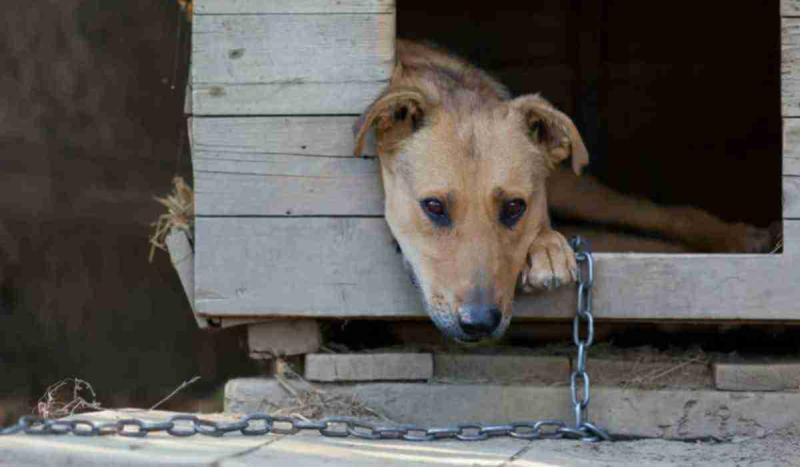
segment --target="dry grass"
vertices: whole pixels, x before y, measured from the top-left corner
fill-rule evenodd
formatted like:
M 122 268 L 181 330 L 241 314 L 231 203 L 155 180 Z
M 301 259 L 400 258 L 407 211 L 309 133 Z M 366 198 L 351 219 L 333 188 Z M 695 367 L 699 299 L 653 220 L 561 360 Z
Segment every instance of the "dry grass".
M 180 229 L 188 233 L 190 239 L 193 238 L 192 232 L 194 219 L 194 198 L 192 188 L 187 185 L 182 177 L 176 176 L 173 180 L 173 191 L 165 197 L 161 198 L 157 197 L 155 199 L 166 208 L 167 212 L 159 216 L 158 220 L 152 224 L 153 228 L 153 232 L 150 237 L 150 241 L 151 247 L 148 261 L 152 261 L 156 249 L 160 249 L 166 251 L 165 239 L 172 229 Z
M 283 416 L 292 416 L 304 419 L 317 419 L 328 416 L 346 416 L 381 420 L 388 423 L 393 423 L 393 421 L 380 412 L 369 407 L 354 396 L 333 394 L 327 392 L 311 384 L 291 368 L 290 364 L 278 359 L 276 365 L 275 377 L 284 389 L 291 394 L 294 400 L 293 404 L 272 410 L 272 415 Z
M 191 23 L 192 19 L 194 6 L 193 0 L 177 0 L 177 2 L 185 16 L 187 21 Z
M 35 410 L 38 416 L 47 419 L 59 418 L 75 414 L 81 412 L 103 410 L 100 403 L 96 399 L 96 394 L 91 384 L 84 380 L 77 378 L 66 378 L 49 386 L 38 402 Z

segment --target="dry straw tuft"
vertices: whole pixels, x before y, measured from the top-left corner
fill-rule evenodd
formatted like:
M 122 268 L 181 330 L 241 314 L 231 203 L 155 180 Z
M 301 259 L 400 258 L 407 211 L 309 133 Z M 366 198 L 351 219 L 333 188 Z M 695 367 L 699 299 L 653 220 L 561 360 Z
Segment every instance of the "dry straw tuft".
M 188 22 L 192 21 L 194 10 L 194 4 L 193 0 L 176 0 L 181 10 L 184 14 Z
M 156 249 L 160 249 L 166 251 L 165 239 L 172 229 L 177 229 L 185 231 L 191 240 L 194 218 L 194 198 L 192 188 L 186 184 L 182 177 L 177 176 L 173 178 L 173 192 L 162 198 L 156 197 L 155 200 L 167 208 L 167 212 L 159 216 L 158 220 L 152 224 L 154 229 L 150 239 L 151 247 L 149 257 L 151 263 Z
M 355 417 L 390 423 L 394 423 L 391 419 L 379 411 L 368 406 L 353 395 L 332 394 L 311 384 L 294 371 L 288 363 L 279 359 L 276 363 L 275 378 L 287 392 L 292 395 L 293 401 L 285 406 L 279 407 L 272 406 L 271 414 L 275 416 L 292 416 L 306 420 L 323 418 L 327 416 L 336 416 Z
M 77 378 L 65 378 L 49 386 L 38 402 L 36 408 L 37 415 L 43 418 L 48 419 L 60 418 L 84 411 L 91 410 L 102 410 L 101 404 L 96 399 L 96 394 L 91 385 L 87 381 Z

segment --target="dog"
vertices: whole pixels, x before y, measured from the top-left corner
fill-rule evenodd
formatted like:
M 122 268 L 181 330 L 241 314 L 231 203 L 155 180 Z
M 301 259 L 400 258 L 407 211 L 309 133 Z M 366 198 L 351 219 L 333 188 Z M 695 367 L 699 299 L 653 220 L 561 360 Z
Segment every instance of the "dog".
M 549 290 L 576 280 L 576 258 L 565 237 L 552 228 L 549 211 L 570 218 L 652 232 L 683 242 L 699 251 L 763 251 L 771 239 L 767 231 L 743 224 L 732 225 L 696 208 L 665 207 L 614 192 L 589 176 L 578 177 L 589 162 L 589 154 L 573 121 L 537 93 L 513 98 L 505 87 L 484 71 L 437 48 L 417 42 L 398 40 L 396 64 L 388 85 L 356 123 L 355 154 L 362 155 L 368 133 L 374 129 L 385 196 L 385 218 L 398 245 L 412 280 L 421 292 L 426 311 L 443 334 L 461 342 L 502 337 L 511 320 L 515 291 Z

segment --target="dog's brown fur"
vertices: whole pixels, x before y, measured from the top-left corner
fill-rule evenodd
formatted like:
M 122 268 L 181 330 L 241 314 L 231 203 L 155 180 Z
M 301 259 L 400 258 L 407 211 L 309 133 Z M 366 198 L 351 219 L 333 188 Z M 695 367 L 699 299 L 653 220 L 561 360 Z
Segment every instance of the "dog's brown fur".
M 708 232 L 727 233 L 730 226 L 699 210 L 663 208 L 619 195 L 590 179 L 580 185 L 576 176 L 588 162 L 588 153 L 572 121 L 536 94 L 512 99 L 504 87 L 482 71 L 461 60 L 428 46 L 400 40 L 397 45 L 397 64 L 387 89 L 367 110 L 358 125 L 356 153 L 361 154 L 367 132 L 375 128 L 386 200 L 385 217 L 422 291 L 428 310 L 435 322 L 447 335 L 464 340 L 470 339 L 459 325 L 467 308 L 477 303 L 494 306 L 502 312 L 502 320 L 491 335 L 501 335 L 509 321 L 516 286 L 547 289 L 575 280 L 575 258 L 564 237 L 551 229 L 548 213 L 548 194 L 555 202 L 549 207 L 586 220 L 648 228 L 697 245 L 708 243 Z M 423 211 L 419 201 L 431 198 L 441 200 L 450 215 L 451 226 L 437 226 Z M 499 221 L 501 206 L 510 200 L 524 200 L 528 209 L 511 229 Z M 573 174 L 556 167 L 570 156 Z M 739 235 L 747 244 L 749 231 Z M 704 231 L 699 224 L 712 227 Z

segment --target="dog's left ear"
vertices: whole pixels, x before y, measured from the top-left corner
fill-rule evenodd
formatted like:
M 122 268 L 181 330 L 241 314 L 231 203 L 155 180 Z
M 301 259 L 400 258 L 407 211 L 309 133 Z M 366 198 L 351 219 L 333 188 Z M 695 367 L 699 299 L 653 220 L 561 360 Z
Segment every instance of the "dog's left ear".
M 576 127 L 569 117 L 554 107 L 546 100 L 538 95 L 527 95 L 514 99 L 510 104 L 512 109 L 520 113 L 523 117 L 530 138 L 536 144 L 544 146 L 552 164 L 556 165 L 571 155 L 571 163 L 573 170 L 577 175 L 581 175 L 582 170 L 589 162 L 588 152 Z

